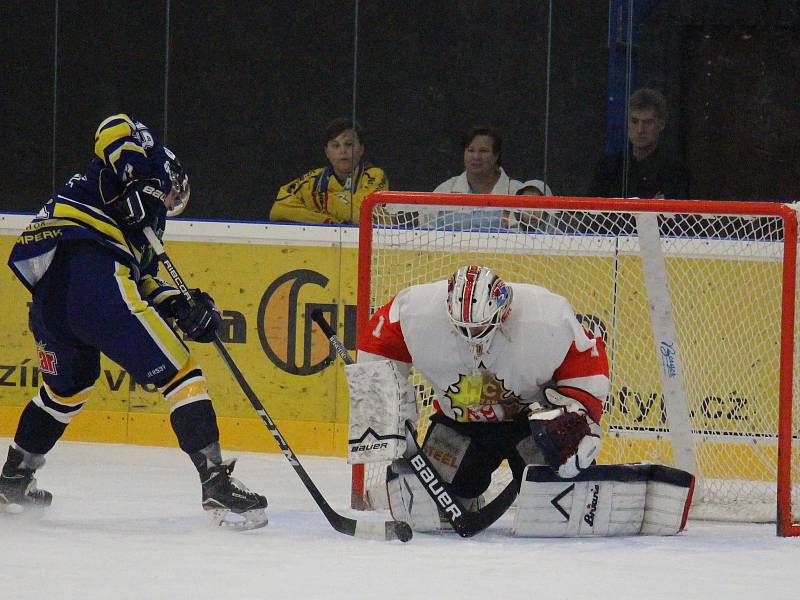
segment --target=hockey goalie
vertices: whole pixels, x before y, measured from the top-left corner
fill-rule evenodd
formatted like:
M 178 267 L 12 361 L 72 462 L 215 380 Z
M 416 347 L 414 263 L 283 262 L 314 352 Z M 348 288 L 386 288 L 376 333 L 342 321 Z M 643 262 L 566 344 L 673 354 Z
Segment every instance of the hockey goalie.
M 391 461 L 386 483 L 392 517 L 409 522 L 416 531 L 441 531 L 449 526 L 441 504 L 409 466 L 408 456 L 416 443 L 406 438 L 404 424 L 417 422 L 416 394 L 408 379 L 412 365 L 432 385 L 435 409 L 421 449 L 446 487 L 467 510 L 480 512 L 493 472 L 507 459 L 519 494 L 513 531 L 516 536 L 594 536 L 644 534 L 676 534 L 684 527 L 693 485 L 692 474 L 656 465 L 594 465 L 601 443 L 599 426 L 609 388 L 609 366 L 603 340 L 581 327 L 567 299 L 537 285 L 507 283 L 486 266 L 462 266 L 448 279 L 406 288 L 373 314 L 366 333 L 358 342 L 358 363 L 346 367 L 351 399 L 350 462 Z

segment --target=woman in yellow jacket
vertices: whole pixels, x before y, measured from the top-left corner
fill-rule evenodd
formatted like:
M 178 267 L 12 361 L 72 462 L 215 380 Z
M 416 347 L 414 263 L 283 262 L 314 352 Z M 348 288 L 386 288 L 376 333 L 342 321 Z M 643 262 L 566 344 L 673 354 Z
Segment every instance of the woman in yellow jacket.
M 362 129 L 358 123 L 344 118 L 337 118 L 325 128 L 324 147 L 329 166 L 312 170 L 281 187 L 269 215 L 270 220 L 310 223 L 358 223 L 361 203 L 368 194 L 374 191 L 388 189 L 388 181 L 383 169 L 371 165 L 363 160 L 364 146 L 361 141 Z

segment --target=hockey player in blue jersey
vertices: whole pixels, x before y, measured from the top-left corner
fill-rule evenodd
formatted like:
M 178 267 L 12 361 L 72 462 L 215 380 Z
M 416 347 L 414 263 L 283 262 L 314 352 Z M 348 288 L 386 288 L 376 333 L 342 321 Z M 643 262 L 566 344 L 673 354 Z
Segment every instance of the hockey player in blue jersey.
M 194 306 L 177 290 L 156 277 L 158 264 L 141 230 L 149 226 L 161 237 L 168 217 L 181 212 L 189 198 L 189 179 L 174 154 L 157 140 L 146 126 L 122 113 L 105 119 L 96 130 L 94 154 L 84 174 L 75 174 L 60 191 L 49 200 L 17 240 L 8 264 L 32 295 L 29 318 L 44 384 L 24 409 L 0 479 L 0 509 L 15 512 L 51 504 L 51 493 L 37 488 L 34 473 L 86 401 L 100 373 L 100 352 L 127 370 L 139 384 L 154 384 L 171 406 L 170 421 L 181 449 L 188 454 L 200 474 L 203 508 L 220 524 L 247 529 L 265 525 L 267 500 L 231 477 L 235 460 L 222 461 L 216 418 L 203 372 L 175 330 L 180 330 L 188 341 L 211 342 L 222 319 L 209 294 L 193 289 Z

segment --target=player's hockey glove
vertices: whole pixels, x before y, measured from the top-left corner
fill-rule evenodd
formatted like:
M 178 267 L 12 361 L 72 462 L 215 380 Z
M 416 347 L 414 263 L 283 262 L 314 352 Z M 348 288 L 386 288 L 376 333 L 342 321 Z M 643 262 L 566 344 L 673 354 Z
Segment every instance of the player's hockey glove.
M 534 440 L 541 450 L 548 465 L 562 478 L 573 478 L 593 463 L 600 449 L 600 431 L 598 423 L 593 420 L 589 413 L 588 405 L 598 406 L 600 401 L 592 395 L 581 389 L 564 386 L 556 387 L 550 386 L 544 389 L 545 398 L 553 408 L 529 413 L 528 419 Z
M 163 301 L 159 306 L 159 312 L 169 318 L 174 318 L 178 327 L 185 335 L 186 339 L 203 343 L 207 343 L 213 341 L 218 328 L 222 320 L 221 315 L 210 295 L 198 289 L 189 290 L 195 304 L 190 304 L 183 294 L 174 295 Z
M 161 190 L 161 182 L 158 178 L 136 179 L 130 183 L 121 194 L 105 205 L 106 212 L 116 220 L 122 228 L 131 231 L 139 231 L 157 222 L 159 212 L 165 212 L 164 200 L 167 194 Z

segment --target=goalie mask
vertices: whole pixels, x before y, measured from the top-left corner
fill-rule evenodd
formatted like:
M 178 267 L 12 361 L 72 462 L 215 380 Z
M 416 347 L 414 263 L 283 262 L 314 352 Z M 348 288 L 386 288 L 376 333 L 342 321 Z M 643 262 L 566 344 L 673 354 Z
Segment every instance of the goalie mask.
M 457 332 L 479 353 L 485 351 L 489 346 L 500 325 L 506 320 L 511 311 L 512 288 L 487 267 L 471 265 L 459 268 L 448 280 L 447 312 L 450 319 Z

